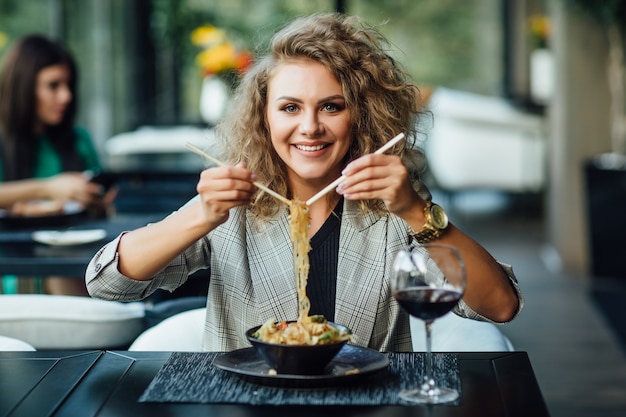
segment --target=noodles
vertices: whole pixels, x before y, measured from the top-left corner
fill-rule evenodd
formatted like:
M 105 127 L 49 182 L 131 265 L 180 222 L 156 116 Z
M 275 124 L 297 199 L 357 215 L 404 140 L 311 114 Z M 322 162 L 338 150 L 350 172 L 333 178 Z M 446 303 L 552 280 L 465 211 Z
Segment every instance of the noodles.
M 308 254 L 311 248 L 308 234 L 309 228 L 309 222 L 308 207 L 304 202 L 297 199 L 292 199 L 290 205 L 290 234 L 293 247 L 294 269 L 296 277 L 296 282 L 298 301 L 298 321 L 302 326 L 310 322 L 308 315 L 310 308 L 310 302 L 306 293 L 306 288 L 310 267 Z
M 351 333 L 348 331 L 344 331 L 330 324 L 323 316 L 318 315 L 316 316 L 310 316 L 307 324 L 303 324 L 297 321 L 293 322 L 289 322 L 283 321 L 277 322 L 273 319 L 266 321 L 252 336 L 265 342 L 277 344 L 298 345 L 322 345 L 334 343 L 351 339 Z
M 298 304 L 298 316 L 297 321 L 293 322 L 282 321 L 278 322 L 274 319 L 267 320 L 253 336 L 265 342 L 280 344 L 299 345 L 309 345 L 326 344 L 349 340 L 351 333 L 342 331 L 328 323 L 324 317 L 319 315 L 309 317 L 310 303 L 306 293 L 306 288 L 310 267 L 308 254 L 311 249 L 309 235 L 309 220 L 308 207 L 306 203 L 294 198 L 290 203 L 290 234 L 293 250 L 294 269 L 296 281 Z

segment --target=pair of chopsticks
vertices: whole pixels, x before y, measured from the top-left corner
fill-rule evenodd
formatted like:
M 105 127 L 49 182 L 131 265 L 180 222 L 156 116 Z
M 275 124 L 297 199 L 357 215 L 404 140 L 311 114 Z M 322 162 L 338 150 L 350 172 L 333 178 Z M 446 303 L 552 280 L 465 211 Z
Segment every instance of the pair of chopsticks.
M 219 166 L 225 166 L 226 164 L 213 157 L 199 148 L 189 143 L 185 143 L 185 147 L 197 154 L 202 156 L 212 162 Z M 290 206 L 291 201 L 285 197 L 277 193 L 258 181 L 254 181 L 253 183 L 256 187 L 260 189 L 284 203 Z
M 336 188 L 347 176 L 343 175 L 338 178 L 316 194 L 306 201 L 307 206 L 310 206 L 330 191 Z M 387 151 L 405 137 L 404 133 L 400 133 L 380 148 L 373 153 L 376 154 L 381 154 Z
M 330 184 L 306 201 L 306 205 L 310 206 L 330 191 L 336 188 L 347 176 L 343 175 Z M 190 150 L 214 163 L 219 166 L 225 166 L 226 164 L 213 157 L 199 148 L 190 143 L 186 143 L 185 147 Z M 262 183 L 256 181 L 252 183 L 257 187 L 285 204 L 290 205 L 292 201 L 270 189 Z M 376 151 L 373 153 L 377 154 L 381 154 L 387 151 L 405 137 L 404 133 L 400 133 Z

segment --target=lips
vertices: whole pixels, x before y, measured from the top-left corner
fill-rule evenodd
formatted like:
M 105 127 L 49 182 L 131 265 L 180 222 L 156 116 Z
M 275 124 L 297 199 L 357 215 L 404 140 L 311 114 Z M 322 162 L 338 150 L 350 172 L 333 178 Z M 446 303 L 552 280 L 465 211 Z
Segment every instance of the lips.
M 295 147 L 299 150 L 307 152 L 312 152 L 319 151 L 329 146 L 329 144 L 310 145 L 306 145 L 296 144 Z

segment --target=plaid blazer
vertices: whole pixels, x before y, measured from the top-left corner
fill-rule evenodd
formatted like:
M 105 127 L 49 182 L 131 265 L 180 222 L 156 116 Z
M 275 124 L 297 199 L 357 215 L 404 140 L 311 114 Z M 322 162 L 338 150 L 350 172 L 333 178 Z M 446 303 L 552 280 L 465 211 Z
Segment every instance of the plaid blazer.
M 118 273 L 116 248 L 120 237 L 109 243 L 96 254 L 88 266 L 86 278 L 91 295 L 99 298 L 128 301 L 144 298 L 160 287 L 172 291 L 183 283 L 190 274 L 200 269 L 210 268 L 210 277 L 203 348 L 208 351 L 227 351 L 250 346 L 244 335 L 246 330 L 271 318 L 290 320 L 296 319 L 298 314 L 296 286 L 288 219 L 288 211 L 286 207 L 271 221 L 260 226 L 253 224 L 249 211 L 242 207 L 232 209 L 228 220 L 186 250 L 150 281 L 135 281 Z M 390 277 L 393 258 L 396 252 L 411 241 L 408 227 L 404 221 L 393 215 L 379 216 L 372 213 L 364 216 L 359 214 L 355 202 L 345 201 L 341 224 L 338 260 L 335 321 L 352 329 L 355 336 L 354 343 L 383 351 L 412 351 L 408 314 L 401 309 L 391 294 Z M 456 310 L 458 315 L 486 321 L 461 301 Z M 515 288 L 519 289 L 510 267 L 504 265 Z

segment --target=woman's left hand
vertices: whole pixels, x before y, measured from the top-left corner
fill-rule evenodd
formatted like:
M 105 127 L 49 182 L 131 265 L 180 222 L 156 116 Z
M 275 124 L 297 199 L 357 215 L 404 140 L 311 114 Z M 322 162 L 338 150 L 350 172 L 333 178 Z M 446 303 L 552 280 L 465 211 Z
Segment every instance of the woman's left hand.
M 337 187 L 337 192 L 349 200 L 358 200 L 379 199 L 383 201 L 390 212 L 402 218 L 406 218 L 410 213 L 421 212 L 420 208 L 424 206 L 425 202 L 413 187 L 410 180 L 409 173 L 399 156 L 380 154 L 367 154 L 348 164 L 343 173 L 347 178 Z
M 381 199 L 386 205 L 388 210 L 404 220 L 416 231 L 422 228 L 425 220 L 423 209 L 426 203 L 412 186 L 409 174 L 400 157 L 391 155 L 368 154 L 350 163 L 344 171 L 345 178 L 336 191 L 350 200 Z M 467 286 L 463 299 L 476 312 L 497 322 L 505 322 L 513 318 L 518 310 L 519 300 L 504 270 L 483 247 L 450 223 L 444 234 L 436 242 L 452 245 L 458 248 L 465 262 L 467 274 Z

